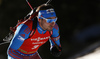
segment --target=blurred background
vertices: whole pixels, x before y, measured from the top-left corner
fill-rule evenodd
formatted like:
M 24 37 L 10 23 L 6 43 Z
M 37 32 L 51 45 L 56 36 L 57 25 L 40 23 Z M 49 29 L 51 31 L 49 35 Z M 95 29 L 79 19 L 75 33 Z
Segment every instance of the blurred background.
M 94 50 L 100 46 L 100 0 L 52 0 L 51 4 L 54 6 L 58 19 L 57 23 L 58 23 L 60 30 L 61 39 L 60 39 L 63 50 L 62 51 L 62 55 L 59 57 L 55 57 L 50 54 L 49 47 L 50 47 L 49 40 L 47 43 L 40 47 L 39 52 L 39 53 L 43 59 L 74 59 L 78 58 L 79 59 L 83 59 L 78 57 L 84 56 L 90 53 L 94 52 Z M 0 0 L 0 42 L 2 42 L 2 40 L 7 34 L 8 36 L 9 30 L 10 32 L 9 27 L 14 27 L 19 19 L 23 19 L 31 10 L 29 6 L 28 5 L 25 0 Z M 7 59 L 7 49 L 9 45 L 9 42 L 8 44 L 0 45 L 0 59 Z M 29 1 L 33 7 L 36 7 L 46 2 L 48 0 L 41 1 L 43 0 L 29 0 Z M 87 58 L 82 58 L 85 59 L 89 59 Z

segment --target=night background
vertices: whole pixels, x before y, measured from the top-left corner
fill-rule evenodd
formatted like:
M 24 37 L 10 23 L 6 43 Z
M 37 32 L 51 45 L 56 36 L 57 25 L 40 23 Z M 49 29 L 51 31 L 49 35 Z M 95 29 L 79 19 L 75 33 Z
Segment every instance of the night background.
M 56 14 L 58 18 L 57 25 L 58 23 L 60 30 L 60 34 L 61 38 L 60 40 L 62 47 L 62 55 L 59 57 L 55 57 L 50 54 L 50 51 L 49 46 L 50 48 L 49 40 L 47 43 L 40 47 L 40 49 L 38 51 L 40 55 L 43 59 L 73 59 L 77 58 L 74 56 L 78 54 L 81 54 L 76 57 L 78 57 L 90 52 L 97 47 L 100 46 L 99 44 L 94 48 L 90 48 L 90 49 L 88 52 L 86 49 L 84 53 L 80 53 L 89 46 L 97 42 L 100 42 L 100 0 L 93 0 L 95 1 L 91 0 L 51 0 L 53 1 L 49 4 L 52 4 L 54 6 Z M 9 30 L 10 32 L 9 28 L 14 26 L 16 25 L 18 20 L 21 19 L 23 19 L 31 10 L 26 1 L 24 0 L 0 0 L 0 41 L 1 43 L 3 39 L 7 34 L 8 36 Z M 7 59 L 7 49 L 9 45 L 9 42 L 8 44 L 0 45 L 0 59 Z M 31 1 L 29 0 L 29 1 L 33 7 L 36 7 L 46 2 L 48 0 L 31 0 Z

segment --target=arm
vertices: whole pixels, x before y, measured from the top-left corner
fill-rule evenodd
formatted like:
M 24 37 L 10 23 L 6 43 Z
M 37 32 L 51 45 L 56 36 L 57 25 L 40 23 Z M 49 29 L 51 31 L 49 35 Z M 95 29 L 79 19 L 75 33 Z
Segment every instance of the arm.
M 24 40 L 28 38 L 30 33 L 30 30 L 27 25 L 23 24 L 20 24 L 17 28 L 15 32 L 14 36 L 10 44 L 10 46 L 11 48 L 16 50 L 23 44 Z M 27 31 L 28 29 L 28 33 Z
M 53 34 L 51 35 L 51 39 L 49 40 L 51 45 L 50 50 L 53 55 L 57 57 L 61 55 L 61 50 L 62 50 L 61 46 L 60 41 L 59 28 L 57 24 L 55 24 L 55 25 L 52 31 L 53 31 Z

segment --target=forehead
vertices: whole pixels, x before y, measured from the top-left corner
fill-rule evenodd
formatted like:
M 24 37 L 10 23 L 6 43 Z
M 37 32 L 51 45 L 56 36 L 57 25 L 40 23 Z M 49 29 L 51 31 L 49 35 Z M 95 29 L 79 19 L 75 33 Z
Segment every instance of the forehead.
M 56 13 L 55 13 L 54 9 L 48 9 L 46 10 L 40 10 L 38 14 L 38 17 L 42 17 L 47 18 L 52 17 L 56 17 Z
M 51 13 L 55 12 L 54 9 L 50 8 L 52 9 L 41 10 L 38 12 L 45 13 Z
M 51 13 L 55 12 L 54 9 L 47 9 L 46 11 L 47 13 Z

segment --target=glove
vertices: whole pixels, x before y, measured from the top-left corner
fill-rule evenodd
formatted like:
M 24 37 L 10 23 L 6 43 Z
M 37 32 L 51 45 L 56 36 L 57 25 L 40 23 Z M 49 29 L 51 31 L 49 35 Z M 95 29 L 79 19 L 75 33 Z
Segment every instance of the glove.
M 53 56 L 58 57 L 61 55 L 62 48 L 58 46 L 58 47 L 60 50 L 57 49 L 56 46 L 54 46 L 50 48 L 50 51 Z

